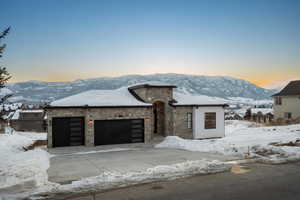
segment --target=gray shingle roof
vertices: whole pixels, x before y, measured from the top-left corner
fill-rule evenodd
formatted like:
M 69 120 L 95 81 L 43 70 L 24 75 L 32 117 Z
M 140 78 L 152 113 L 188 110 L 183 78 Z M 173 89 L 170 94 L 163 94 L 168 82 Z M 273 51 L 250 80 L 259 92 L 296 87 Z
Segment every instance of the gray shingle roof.
M 296 95 L 300 95 L 300 80 L 295 80 L 297 81 L 292 81 L 284 88 L 278 93 L 273 95 L 274 96 L 283 96 Z

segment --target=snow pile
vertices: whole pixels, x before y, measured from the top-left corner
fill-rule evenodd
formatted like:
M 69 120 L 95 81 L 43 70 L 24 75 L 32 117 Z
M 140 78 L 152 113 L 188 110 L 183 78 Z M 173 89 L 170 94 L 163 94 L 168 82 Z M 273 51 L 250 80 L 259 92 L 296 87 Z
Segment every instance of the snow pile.
M 169 136 L 161 143 L 156 145 L 156 148 L 171 148 L 182 149 L 192 151 L 207 152 L 220 153 L 225 155 L 238 156 L 241 158 L 258 157 L 262 159 L 263 161 L 272 163 L 287 162 L 291 160 L 300 160 L 300 147 L 274 146 L 270 143 L 282 143 L 299 140 L 300 138 L 300 125 L 265 127 L 251 127 L 251 123 L 247 122 L 235 122 L 226 127 L 226 137 L 220 139 L 200 140 L 188 140 L 180 138 L 176 136 Z
M 39 186 L 44 184 L 48 182 L 47 170 L 49 167 L 49 154 L 45 151 L 41 149 L 37 149 L 28 151 L 24 151 L 24 147 L 31 145 L 36 140 L 31 137 L 25 136 L 25 133 L 21 135 L 17 132 L 13 132 L 12 134 L 0 134 L 0 189 L 2 189 L 13 186 L 18 185 L 26 185 Z M 32 135 L 29 132 L 28 135 Z
M 36 195 L 40 195 L 52 193 L 52 194 L 57 193 L 61 194 L 62 193 L 76 192 L 101 191 L 109 189 L 122 187 L 144 183 L 163 180 L 174 179 L 178 178 L 185 177 L 197 174 L 209 174 L 221 172 L 230 170 L 231 165 L 218 161 L 210 161 L 203 159 L 204 160 L 190 161 L 169 165 L 163 165 L 150 168 L 144 171 L 132 172 L 125 173 L 115 172 L 105 172 L 95 177 L 87 178 L 77 181 L 72 182 L 72 184 L 66 185 L 53 185 L 51 189 L 46 189 L 43 193 L 35 194 Z M 43 189 L 39 190 L 42 191 Z
M 17 133 L 19 135 L 24 136 L 34 141 L 41 140 L 47 140 L 47 133 L 43 132 L 25 132 L 19 131 L 21 132 L 14 132 Z

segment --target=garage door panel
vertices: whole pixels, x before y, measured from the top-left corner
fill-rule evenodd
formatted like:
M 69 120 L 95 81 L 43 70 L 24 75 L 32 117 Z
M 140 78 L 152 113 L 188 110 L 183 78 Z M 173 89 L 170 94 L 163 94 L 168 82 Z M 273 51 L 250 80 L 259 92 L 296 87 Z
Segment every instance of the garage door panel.
M 53 142 L 53 147 L 73 146 L 84 145 L 84 118 L 80 117 L 67 117 L 65 118 L 53 118 L 52 128 Z
M 95 133 L 95 145 L 114 144 L 132 143 L 137 142 L 144 142 L 144 120 L 142 119 L 138 119 L 136 120 L 96 120 L 95 123 L 95 129 L 94 127 Z

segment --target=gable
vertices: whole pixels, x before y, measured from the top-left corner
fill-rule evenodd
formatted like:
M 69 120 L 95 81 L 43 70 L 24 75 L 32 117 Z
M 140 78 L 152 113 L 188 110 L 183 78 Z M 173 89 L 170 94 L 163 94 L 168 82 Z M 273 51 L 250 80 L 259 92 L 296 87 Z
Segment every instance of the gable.
M 298 81 L 292 81 L 284 88 L 278 93 L 273 95 L 274 96 L 283 96 L 296 95 L 300 95 L 300 80 L 296 80 Z

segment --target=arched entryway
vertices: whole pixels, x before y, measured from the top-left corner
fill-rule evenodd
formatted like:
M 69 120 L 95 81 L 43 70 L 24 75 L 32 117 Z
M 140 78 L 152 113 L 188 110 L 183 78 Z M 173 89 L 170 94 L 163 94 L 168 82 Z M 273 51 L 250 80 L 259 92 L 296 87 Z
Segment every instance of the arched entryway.
M 157 101 L 153 103 L 153 107 L 154 121 L 154 134 L 161 135 L 159 136 L 164 136 L 165 124 L 165 106 L 164 102 L 160 101 Z

